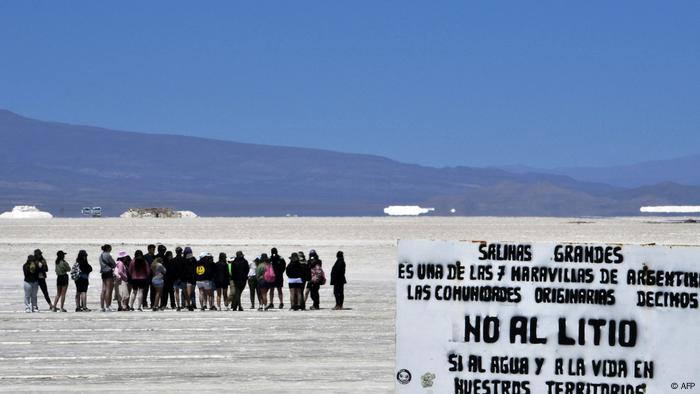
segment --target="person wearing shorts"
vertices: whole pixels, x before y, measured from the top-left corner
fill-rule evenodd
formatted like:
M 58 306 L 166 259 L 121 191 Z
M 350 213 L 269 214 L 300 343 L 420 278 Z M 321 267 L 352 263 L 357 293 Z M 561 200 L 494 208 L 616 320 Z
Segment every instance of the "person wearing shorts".
M 199 291 L 200 297 L 200 309 L 203 311 L 207 309 L 207 303 L 209 303 L 209 308 L 212 310 L 216 310 L 213 301 L 213 295 L 212 291 L 213 287 L 213 279 L 215 268 L 211 254 L 203 252 L 200 255 L 195 268 L 195 275 L 196 285 Z
M 101 312 L 112 312 L 111 306 L 114 286 L 114 270 L 116 267 L 116 263 L 110 254 L 112 249 L 111 245 L 106 244 L 101 247 L 102 252 L 99 259 L 102 283 L 102 287 L 100 299 Z
M 138 311 L 143 311 L 143 303 L 146 291 L 148 290 L 150 283 L 149 279 L 151 274 L 149 265 L 146 260 L 142 251 L 141 250 L 137 250 L 134 255 L 134 260 L 129 266 L 129 275 L 131 279 L 132 287 L 132 291 L 129 304 L 129 310 L 134 310 L 133 306 L 136 300 L 138 307 Z
M 162 257 L 156 257 L 153 262 L 151 266 L 151 272 L 153 273 L 151 282 L 153 289 L 155 293 L 154 298 L 154 302 L 152 305 L 152 309 L 154 312 L 160 310 L 164 310 L 166 306 L 161 306 L 161 297 L 163 297 L 163 291 L 165 283 L 165 277 L 167 270 L 164 265 Z
M 65 298 L 69 282 L 69 274 L 72 267 L 65 260 L 66 253 L 62 251 L 58 251 L 55 263 L 55 269 L 57 281 L 56 280 L 57 289 L 55 298 L 51 308 L 52 311 L 57 312 L 58 310 L 58 304 L 60 300 L 60 312 L 67 312 L 64 308 Z
M 76 298 L 77 303 L 76 308 L 76 312 L 88 312 L 91 310 L 86 306 L 87 302 L 87 292 L 89 284 L 89 275 L 93 270 L 87 259 L 89 254 L 84 250 L 80 250 L 77 257 L 76 261 L 79 265 L 79 270 L 80 274 L 75 282 L 77 291 Z

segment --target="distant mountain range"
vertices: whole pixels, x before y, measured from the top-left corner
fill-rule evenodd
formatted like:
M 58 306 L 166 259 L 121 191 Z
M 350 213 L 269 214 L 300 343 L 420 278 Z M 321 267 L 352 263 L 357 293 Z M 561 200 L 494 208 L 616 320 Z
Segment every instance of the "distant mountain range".
M 378 156 L 343 153 L 314 149 L 249 144 L 175 135 L 149 134 L 34 120 L 0 109 L 0 211 L 10 209 L 15 205 L 35 205 L 57 216 L 79 216 L 82 206 L 101 206 L 105 215 L 116 216 L 130 207 L 168 207 L 180 210 L 191 210 L 203 216 L 359 215 L 380 216 L 386 205 L 412 204 L 436 208 L 435 215 L 451 215 L 450 209 L 456 209 L 456 215 L 538 216 L 585 216 L 636 215 L 641 205 L 664 204 L 700 204 L 700 177 L 692 173 L 699 163 L 700 156 L 677 161 L 653 162 L 612 169 L 568 169 L 544 171 L 519 168 L 504 169 L 459 167 L 437 168 L 402 163 Z
M 515 165 L 496 167 L 507 171 L 517 173 L 542 173 L 568 176 L 582 181 L 599 182 L 626 188 L 631 188 L 669 182 L 696 186 L 700 186 L 700 154 L 673 159 L 649 161 L 634 164 L 604 167 L 564 167 L 552 169 L 546 169 Z

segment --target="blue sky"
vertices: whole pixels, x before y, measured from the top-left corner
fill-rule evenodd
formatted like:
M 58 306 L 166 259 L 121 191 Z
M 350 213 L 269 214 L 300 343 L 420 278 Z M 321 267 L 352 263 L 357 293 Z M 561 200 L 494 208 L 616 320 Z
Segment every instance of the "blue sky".
M 631 1 L 537 2 L 290 1 L 236 2 L 119 1 L 114 3 L 87 1 L 0 1 L 0 107 L 36 118 L 146 132 L 165 132 L 267 144 L 311 147 L 382 155 L 403 161 L 439 166 L 521 164 L 544 167 L 617 164 L 700 153 L 700 1 L 666 2 Z

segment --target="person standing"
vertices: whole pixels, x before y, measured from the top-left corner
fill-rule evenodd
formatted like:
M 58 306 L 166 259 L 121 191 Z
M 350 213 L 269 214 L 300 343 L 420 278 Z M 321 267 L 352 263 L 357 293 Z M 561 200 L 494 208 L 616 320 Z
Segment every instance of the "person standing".
M 37 300 L 38 286 L 38 276 L 39 274 L 37 264 L 35 260 L 35 255 L 29 255 L 23 267 L 24 281 L 24 295 L 25 313 L 38 312 Z
M 161 309 L 167 309 L 168 299 L 170 302 L 170 309 L 175 310 L 176 306 L 175 297 L 174 279 L 175 275 L 175 269 L 173 268 L 174 260 L 172 253 L 172 251 L 166 251 L 164 255 L 163 264 L 166 270 L 164 278 L 164 282 L 163 293 L 161 297 L 160 305 Z
M 278 294 L 279 300 L 279 309 L 284 309 L 283 297 L 284 275 L 286 267 L 286 262 L 282 257 L 278 255 L 278 252 L 276 248 L 271 249 L 270 261 L 272 265 L 275 275 L 275 280 L 270 289 L 270 307 L 274 307 L 274 292 L 276 288 Z
M 301 305 L 301 310 L 306 310 L 306 301 L 309 295 L 310 289 L 308 286 L 310 279 L 310 269 L 307 260 L 303 251 L 299 251 L 298 254 L 302 274 L 301 278 L 302 282 L 301 290 L 302 288 Z
M 147 247 L 147 252 L 144 256 L 146 262 L 149 268 L 149 272 L 148 285 L 145 290 L 145 293 L 143 299 L 143 303 L 142 308 L 148 308 L 149 295 L 152 308 L 153 299 L 152 286 L 150 285 L 152 278 L 150 275 L 153 273 L 150 271 L 150 267 L 154 260 L 156 256 L 155 251 L 157 247 L 153 244 L 149 244 Z
M 220 252 L 218 260 L 215 264 L 214 275 L 214 282 L 216 290 L 216 303 L 219 310 L 223 310 L 222 307 L 221 302 L 222 296 L 224 301 L 224 307 L 228 308 L 228 290 L 230 278 L 229 267 L 226 254 Z
M 163 310 L 165 308 L 160 306 L 161 305 L 160 301 L 163 293 L 164 284 L 164 280 L 167 270 L 164 265 L 162 257 L 156 257 L 153 262 L 151 266 L 152 278 L 152 290 L 154 293 L 154 300 L 152 308 L 153 311 Z
M 38 285 L 41 290 L 44 297 L 46 301 L 49 305 L 50 308 L 52 305 L 51 299 L 49 295 L 46 281 L 48 270 L 48 265 L 46 261 L 43 257 L 43 252 L 39 249 L 34 250 L 34 260 L 37 267 L 38 273 Z
M 196 283 L 196 270 L 197 260 L 194 256 L 191 248 L 189 246 L 184 248 L 185 266 L 182 273 L 182 279 L 186 284 L 186 292 L 183 306 L 187 307 L 189 311 L 193 311 L 196 307 L 195 291 Z
M 111 306 L 114 284 L 114 270 L 116 267 L 116 263 L 111 255 L 112 246 L 108 244 L 106 244 L 101 247 L 102 252 L 99 259 L 100 267 L 100 271 L 102 282 L 102 287 L 100 299 L 100 304 L 101 312 L 112 312 Z
M 261 302 L 257 283 L 257 266 L 259 265 L 260 261 L 257 256 L 253 261 L 249 262 L 248 277 L 248 289 L 249 287 L 251 305 L 250 309 L 255 309 L 255 301 L 257 297 L 259 303 Z
M 309 265 L 311 277 L 309 282 L 310 286 L 310 293 L 313 303 L 311 309 L 320 310 L 320 299 L 319 290 L 321 285 L 325 284 L 326 281 L 324 272 L 322 266 L 322 261 L 317 254 L 315 250 L 311 250 L 309 254 Z
M 210 254 L 203 251 L 200 255 L 195 268 L 195 275 L 196 285 L 199 291 L 200 299 L 200 309 L 204 312 L 207 308 L 207 302 L 209 302 L 209 308 L 212 310 L 216 310 L 213 301 L 212 289 L 213 283 L 214 269 L 213 264 L 210 263 Z
M 58 313 L 58 304 L 60 300 L 60 312 L 67 312 L 64 308 L 65 298 L 69 282 L 69 273 L 71 269 L 70 264 L 65 261 L 65 257 L 66 253 L 62 251 L 58 251 L 55 263 L 55 269 L 57 281 L 56 285 L 57 289 L 53 304 L 52 305 L 51 310 Z
M 75 281 L 77 294 L 76 297 L 77 303 L 76 312 L 88 312 L 91 310 L 87 306 L 87 292 L 89 285 L 89 276 L 93 269 L 88 260 L 88 253 L 84 250 L 80 250 L 76 259 L 77 264 L 78 262 L 79 274 L 77 280 Z
M 297 253 L 292 253 L 289 264 L 286 268 L 286 272 L 288 279 L 288 284 L 290 291 L 290 303 L 292 311 L 301 310 L 301 301 L 303 296 L 302 292 L 303 290 L 302 267 Z
M 182 247 L 178 246 L 175 250 L 175 256 L 172 260 L 171 268 L 167 270 L 169 275 L 170 275 L 173 282 L 173 290 L 177 311 L 181 311 L 181 305 L 184 306 L 181 302 L 184 298 L 184 294 L 186 290 L 186 284 L 183 280 L 183 272 L 186 264 Z
M 344 301 L 344 287 L 347 282 L 345 275 L 346 265 L 344 259 L 344 255 L 342 251 L 338 251 L 336 255 L 336 261 L 332 268 L 331 272 L 331 276 L 330 285 L 332 285 L 336 303 L 334 310 L 342 310 Z
M 128 288 L 128 266 L 130 262 L 130 256 L 124 251 L 120 251 L 117 256 L 115 275 L 115 286 L 116 298 L 118 305 L 118 311 L 123 311 L 128 310 L 129 291 Z
M 265 274 L 268 270 L 268 266 L 271 267 L 267 253 L 262 253 L 259 259 L 259 263 L 256 268 L 257 286 L 259 297 L 259 306 L 258 310 L 261 311 L 269 309 L 271 307 L 267 303 L 268 283 L 265 278 Z
M 150 284 L 150 266 L 147 262 L 143 253 L 141 250 L 136 250 L 135 253 L 134 260 L 129 267 L 129 274 L 132 284 L 132 290 L 130 298 L 130 304 L 129 309 L 134 310 L 133 306 L 136 300 L 138 307 L 138 311 L 143 311 L 143 304 L 146 297 L 146 292 Z
M 231 311 L 242 311 L 241 299 L 242 293 L 248 280 L 249 269 L 250 269 L 248 261 L 245 259 L 242 251 L 237 251 L 234 259 L 231 265 L 231 280 L 232 286 Z

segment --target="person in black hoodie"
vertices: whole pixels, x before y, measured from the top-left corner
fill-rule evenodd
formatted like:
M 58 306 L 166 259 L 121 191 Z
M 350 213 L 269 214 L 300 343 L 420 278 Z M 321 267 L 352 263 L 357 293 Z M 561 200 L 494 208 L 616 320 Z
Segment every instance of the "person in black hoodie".
M 303 280 L 302 278 L 303 272 L 299 257 L 297 253 L 293 253 L 290 257 L 290 262 L 286 268 L 286 272 L 288 279 L 288 284 L 290 291 L 290 299 L 291 309 L 295 311 L 302 309 L 303 289 Z
M 231 294 L 231 311 L 242 311 L 241 298 L 242 293 L 247 283 L 249 270 L 249 262 L 245 259 L 242 251 L 237 251 L 236 256 L 231 265 L 231 281 L 232 285 Z
M 186 292 L 183 307 L 187 307 L 189 311 L 193 311 L 196 307 L 195 291 L 196 283 L 195 273 L 196 269 L 197 261 L 193 254 L 192 250 L 189 246 L 184 248 L 185 264 L 181 275 L 182 277 L 182 281 L 185 282 L 186 288 Z
M 46 281 L 48 269 L 48 266 L 45 259 L 43 257 L 43 252 L 39 249 L 34 250 L 34 257 L 38 272 L 38 285 L 41 290 L 44 297 L 51 308 L 52 306 L 50 295 L 49 297 Z
M 336 255 L 337 259 L 331 270 L 331 276 L 330 283 L 333 287 L 334 294 L 336 303 L 334 310 L 342 310 L 344 301 L 344 286 L 347 282 L 345 276 L 346 265 L 344 259 L 344 255 L 342 251 L 338 251 Z
M 229 270 L 229 266 L 227 261 L 227 257 L 225 253 L 220 253 L 218 261 L 215 263 L 214 282 L 216 289 L 216 301 L 218 309 L 222 311 L 221 303 L 222 295 L 224 300 L 224 307 L 228 308 L 228 290 L 230 278 Z
M 270 285 L 270 293 L 269 306 L 270 308 L 274 307 L 274 290 L 277 289 L 279 299 L 280 303 L 279 305 L 279 309 L 283 309 L 284 306 L 283 301 L 283 297 L 284 273 L 286 268 L 286 264 L 284 259 L 278 255 L 278 252 L 276 248 L 272 248 L 271 251 L 270 260 L 272 264 L 273 270 L 275 273 L 275 280 L 274 284 Z
M 196 284 L 200 294 L 200 309 L 203 311 L 207 309 L 207 302 L 211 310 L 216 310 L 213 300 L 212 288 L 215 270 L 215 265 L 212 256 L 208 253 L 202 253 L 195 267 L 195 274 Z
M 174 280 L 174 275 L 175 275 L 173 267 L 174 262 L 173 259 L 174 259 L 171 251 L 167 251 L 164 255 L 163 262 L 163 266 L 165 267 L 166 271 L 164 278 L 164 282 L 163 293 L 161 299 L 160 305 L 161 309 L 166 309 L 168 302 L 168 298 L 170 301 L 170 309 L 175 309 L 176 307 L 175 299 Z
M 171 268 L 168 268 L 168 274 L 172 272 L 171 276 L 174 295 L 177 311 L 181 311 L 181 298 L 184 302 L 183 294 L 186 290 L 186 283 L 182 280 L 186 262 L 183 254 L 183 250 L 180 246 L 175 249 L 176 256 L 172 259 Z
M 77 290 L 76 300 L 77 300 L 76 312 L 88 312 L 91 310 L 86 307 L 87 297 L 87 292 L 89 284 L 89 275 L 93 269 L 87 260 L 88 256 L 87 252 L 84 250 L 80 250 L 76 259 L 76 261 L 79 265 L 79 269 L 80 273 L 78 278 L 75 282 Z

